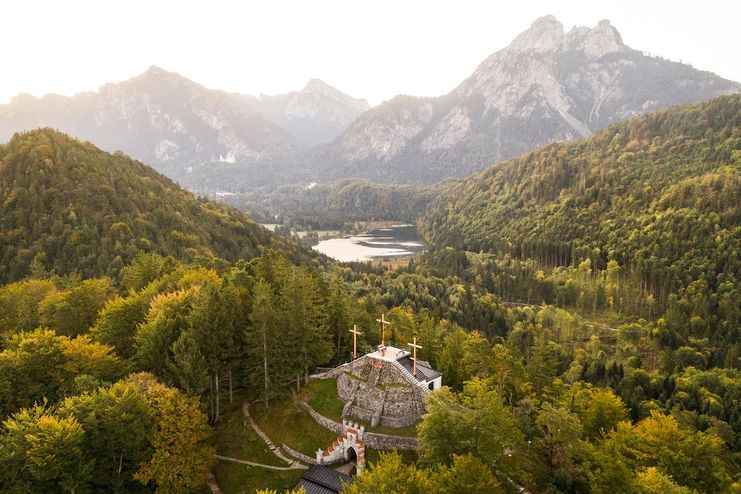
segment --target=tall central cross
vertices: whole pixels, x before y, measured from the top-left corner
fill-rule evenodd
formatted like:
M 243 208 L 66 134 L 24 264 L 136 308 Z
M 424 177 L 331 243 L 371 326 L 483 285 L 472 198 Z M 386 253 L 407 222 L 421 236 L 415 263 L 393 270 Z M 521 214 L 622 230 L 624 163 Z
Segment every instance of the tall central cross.
M 358 325 L 354 324 L 353 329 L 349 331 L 353 334 L 353 359 L 354 361 L 357 357 L 357 336 L 364 333 L 358 331 L 357 326 Z
M 416 342 L 416 336 L 414 336 L 413 339 L 413 343 L 408 343 L 407 345 L 413 348 L 413 375 L 416 379 L 417 376 L 416 369 L 416 350 L 422 348 L 422 346 L 417 345 Z
M 381 355 L 384 355 L 385 351 L 385 329 L 386 325 L 390 325 L 391 323 L 389 321 L 385 320 L 385 314 L 382 314 L 381 318 L 376 321 L 380 323 L 381 329 L 381 336 L 382 336 L 380 349 L 381 353 Z

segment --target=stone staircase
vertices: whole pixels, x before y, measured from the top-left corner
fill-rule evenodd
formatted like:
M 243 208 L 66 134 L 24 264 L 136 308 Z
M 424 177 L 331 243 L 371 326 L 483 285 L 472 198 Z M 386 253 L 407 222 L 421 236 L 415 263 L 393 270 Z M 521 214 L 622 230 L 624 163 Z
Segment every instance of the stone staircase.
M 350 449 L 354 450 L 356 458 L 356 470 L 359 475 L 365 467 L 365 445 L 362 439 L 365 428 L 352 422 L 343 420 L 343 424 L 345 432 L 339 436 L 324 450 L 319 449 L 316 453 L 316 460 L 317 464 L 328 465 L 348 461 Z
M 347 438 L 344 434 L 343 436 L 338 436 L 332 443 L 329 447 L 322 452 L 322 464 L 329 464 L 338 463 L 344 460 L 345 456 L 345 452 L 341 445 L 344 445 Z
M 430 391 L 426 386 L 420 385 L 419 381 L 403 366 L 397 361 L 393 361 L 389 363 L 391 363 L 409 383 L 418 388 L 422 391 L 423 395 L 426 395 L 430 393 Z

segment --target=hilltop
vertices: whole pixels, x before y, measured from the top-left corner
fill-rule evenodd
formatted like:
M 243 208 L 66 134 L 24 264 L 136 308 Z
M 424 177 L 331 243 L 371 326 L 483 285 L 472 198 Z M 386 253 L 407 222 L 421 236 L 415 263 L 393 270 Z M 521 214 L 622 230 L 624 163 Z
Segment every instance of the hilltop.
M 286 247 L 285 243 L 236 210 L 196 197 L 149 167 L 118 152 L 111 154 L 52 129 L 41 129 L 16 135 L 0 149 L 0 282 L 22 279 L 32 269 L 52 271 L 58 274 L 76 272 L 83 276 L 114 275 L 139 252 L 153 251 L 185 260 L 222 258 L 229 261 L 257 256 L 263 246 Z

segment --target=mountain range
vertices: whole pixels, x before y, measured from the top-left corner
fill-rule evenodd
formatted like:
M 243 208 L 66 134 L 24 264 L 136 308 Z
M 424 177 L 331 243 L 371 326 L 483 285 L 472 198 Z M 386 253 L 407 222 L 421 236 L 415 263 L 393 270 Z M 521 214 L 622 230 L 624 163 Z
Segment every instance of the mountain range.
M 553 16 L 546 16 L 537 20 L 508 46 L 490 56 L 480 64 L 473 74 L 447 95 L 435 98 L 397 97 L 363 114 L 334 142 L 305 154 L 296 166 L 313 181 L 355 176 L 383 182 L 428 183 L 451 177 L 464 177 L 493 164 L 551 142 L 583 138 L 611 123 L 650 111 L 741 91 L 741 85 L 686 65 L 648 56 L 625 45 L 618 31 L 607 21 L 601 21 L 595 28 L 577 27 L 567 32 Z
M 206 88 L 172 72 L 154 66 L 136 78 L 70 97 L 51 95 L 38 99 L 27 95 L 17 96 L 9 105 L 0 105 L 0 143 L 18 131 L 48 125 L 92 142 L 108 151 L 120 150 L 147 163 L 189 189 L 200 192 L 241 192 L 264 186 L 317 182 L 322 183 L 353 177 L 388 183 L 431 183 L 451 177 L 463 177 L 547 143 L 584 138 L 614 122 L 657 109 L 740 92 L 741 85 L 684 64 L 648 56 L 625 45 L 618 31 L 606 20 L 592 28 L 576 27 L 567 32 L 553 16 L 541 17 L 503 49 L 486 58 L 471 75 L 445 96 L 423 98 L 401 95 L 370 109 L 364 100 L 353 98 L 314 78 L 302 90 L 274 96 L 246 96 Z
M 262 166 L 317 144 L 333 139 L 356 117 L 368 107 L 367 101 L 352 98 L 316 79 L 309 82 L 303 90 L 282 95 L 253 97 L 205 88 L 175 73 L 153 66 L 142 74 L 117 84 L 106 84 L 97 91 L 81 93 L 71 97 L 47 95 L 39 99 L 29 95 L 16 96 L 8 105 L 0 105 L 0 142 L 8 141 L 15 132 L 43 127 L 52 127 L 89 141 L 108 151 L 120 150 L 146 163 L 193 190 L 220 188 L 220 184 L 211 184 L 213 174 L 222 170 L 239 174 L 258 162 Z

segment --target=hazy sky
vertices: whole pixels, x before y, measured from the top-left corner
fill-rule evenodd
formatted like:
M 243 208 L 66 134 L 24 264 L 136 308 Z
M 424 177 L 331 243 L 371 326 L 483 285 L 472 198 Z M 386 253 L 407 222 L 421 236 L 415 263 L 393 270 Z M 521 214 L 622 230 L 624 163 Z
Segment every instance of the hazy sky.
M 0 102 L 6 102 L 15 94 L 26 92 L 39 96 L 51 92 L 67 94 L 96 89 L 105 82 L 115 82 L 133 77 L 154 63 L 209 87 L 251 94 L 284 92 L 301 88 L 311 78 L 316 77 L 352 95 L 366 98 L 374 105 L 397 94 L 438 95 L 448 92 L 471 73 L 482 59 L 503 47 L 541 15 L 554 14 L 568 30 L 574 25 L 594 26 L 600 19 L 609 18 L 629 46 L 674 60 L 679 60 L 741 82 L 741 0 L 700 0 L 538 1 L 516 0 L 465 1 L 403 0 L 204 1 L 200 2 L 143 0 L 111 1 L 13 0 L 0 4 Z

